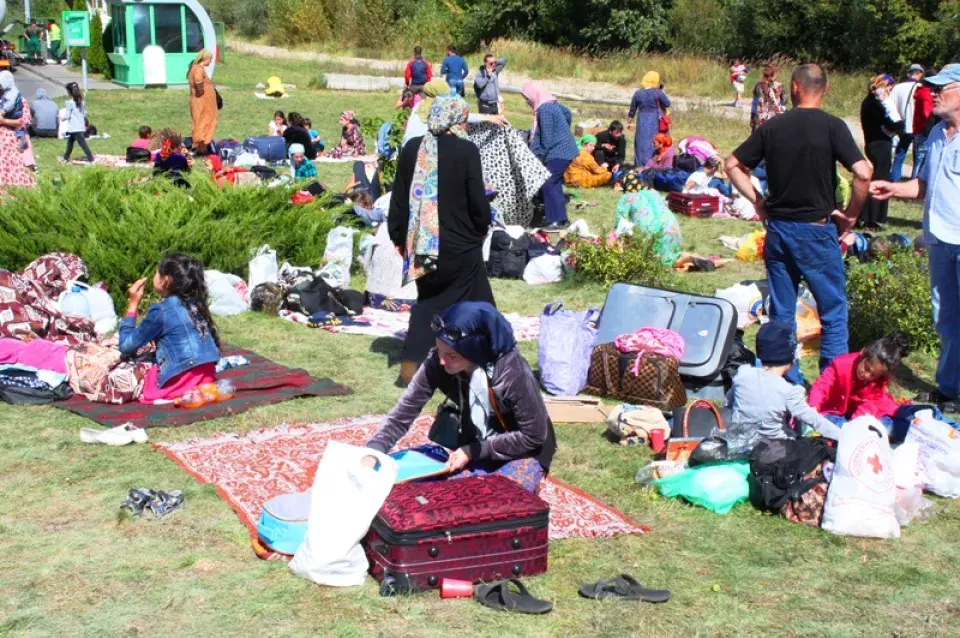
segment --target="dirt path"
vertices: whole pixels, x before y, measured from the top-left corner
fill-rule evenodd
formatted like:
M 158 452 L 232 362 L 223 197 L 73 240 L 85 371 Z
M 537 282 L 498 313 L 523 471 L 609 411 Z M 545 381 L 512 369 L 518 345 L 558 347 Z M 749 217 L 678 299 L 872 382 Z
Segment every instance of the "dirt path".
M 573 78 L 533 78 L 510 70 L 508 65 L 501 73 L 501 87 L 505 92 L 518 93 L 524 83 L 536 79 L 553 94 L 564 99 L 621 106 L 629 106 L 633 94 L 636 89 L 610 83 L 578 80 Z M 364 71 L 393 72 L 401 78 L 407 61 L 373 59 L 333 55 L 307 51 L 296 51 L 283 48 L 244 42 L 231 41 L 226 44 L 230 50 L 262 57 L 333 63 L 356 68 L 356 75 L 363 75 Z M 732 108 L 729 101 L 710 98 L 695 98 L 673 97 L 671 109 L 682 112 L 695 109 L 708 111 L 712 114 L 739 121 L 749 121 L 750 115 L 749 102 L 740 108 Z M 858 144 L 862 146 L 864 142 L 859 122 L 853 118 L 844 118 L 845 122 Z M 434 74 L 439 76 L 440 64 L 433 64 Z

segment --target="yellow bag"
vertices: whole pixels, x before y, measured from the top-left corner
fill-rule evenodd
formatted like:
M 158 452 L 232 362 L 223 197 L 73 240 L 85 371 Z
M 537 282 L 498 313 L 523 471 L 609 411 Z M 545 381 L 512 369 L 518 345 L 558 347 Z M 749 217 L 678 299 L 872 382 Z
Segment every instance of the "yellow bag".
M 750 262 L 761 260 L 763 257 L 763 248 L 766 232 L 758 229 L 742 241 L 737 251 L 736 256 L 738 260 Z

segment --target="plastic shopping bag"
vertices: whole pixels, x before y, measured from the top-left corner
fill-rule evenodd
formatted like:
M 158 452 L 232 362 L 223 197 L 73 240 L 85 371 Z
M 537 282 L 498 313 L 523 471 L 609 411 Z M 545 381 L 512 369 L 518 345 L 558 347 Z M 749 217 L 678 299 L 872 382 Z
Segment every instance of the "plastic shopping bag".
M 886 430 L 874 417 L 864 416 L 847 423 L 842 429 L 838 445 L 836 462 L 825 505 L 822 525 L 823 529 L 839 534 L 884 538 L 899 538 L 900 527 L 895 514 L 895 485 L 892 455 Z
M 726 514 L 738 503 L 746 501 L 749 497 L 749 489 L 748 476 L 750 472 L 749 461 L 737 461 L 695 467 L 654 481 L 653 484 L 663 496 L 670 498 L 680 497 L 694 504 L 699 505 L 719 514 Z
M 249 265 L 248 289 L 251 291 L 255 289 L 257 285 L 267 282 L 274 283 L 278 281 L 278 271 L 276 251 L 270 249 L 269 245 L 264 245 L 255 251 L 254 257 L 250 260 Z
M 896 485 L 895 512 L 898 522 L 902 527 L 914 522 L 924 522 L 934 513 L 935 509 L 933 502 L 923 496 L 923 491 L 925 480 L 919 458 L 920 448 L 918 441 L 912 441 L 901 445 L 892 453 L 895 485 Z
M 922 410 L 916 413 L 906 436 L 905 444 L 915 442 L 919 445 L 919 462 L 926 476 L 925 483 L 926 489 L 941 496 L 953 498 L 960 497 L 960 432 L 944 422 L 935 419 L 931 410 Z
M 555 302 L 546 306 L 540 317 L 540 329 L 538 345 L 538 360 L 541 373 L 541 383 L 546 391 L 557 396 L 573 396 L 579 394 L 586 384 L 591 356 L 596 340 L 596 322 L 599 317 L 599 310 L 595 308 L 582 312 L 577 312 L 563 308 L 562 302 Z
M 348 288 L 350 281 L 350 269 L 353 256 L 353 236 L 356 230 L 342 226 L 337 226 L 328 233 L 320 275 L 332 288 Z
M 209 311 L 216 316 L 230 316 L 240 314 L 248 310 L 249 306 L 234 286 L 235 282 L 241 281 L 238 277 L 215 270 L 206 270 L 204 276 L 209 298 Z
M 398 470 L 396 460 L 373 450 L 330 441 L 318 466 L 311 493 L 311 507 L 306 536 L 290 563 L 290 569 L 296 574 L 319 584 L 341 587 L 360 585 L 364 582 L 369 565 L 360 542 L 394 485 Z M 360 461 L 368 456 L 373 456 L 380 462 L 376 469 L 364 468 Z

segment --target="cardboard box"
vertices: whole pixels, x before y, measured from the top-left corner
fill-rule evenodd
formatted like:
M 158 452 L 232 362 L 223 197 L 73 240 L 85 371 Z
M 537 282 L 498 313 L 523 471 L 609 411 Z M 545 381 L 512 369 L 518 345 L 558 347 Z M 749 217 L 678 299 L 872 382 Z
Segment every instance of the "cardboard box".
M 545 396 L 544 398 L 548 413 L 553 423 L 605 423 L 611 408 L 604 405 L 599 398 L 587 396 L 557 397 L 551 397 Z

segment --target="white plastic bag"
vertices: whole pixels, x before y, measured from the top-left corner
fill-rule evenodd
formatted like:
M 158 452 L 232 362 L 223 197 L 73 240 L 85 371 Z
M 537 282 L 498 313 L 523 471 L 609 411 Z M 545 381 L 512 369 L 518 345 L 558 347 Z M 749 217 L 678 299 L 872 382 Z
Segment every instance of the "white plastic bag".
M 922 496 L 925 480 L 919 459 L 920 447 L 918 442 L 912 441 L 901 445 L 892 453 L 893 459 L 894 477 L 896 489 L 895 506 L 895 514 L 900 525 L 905 526 L 914 522 L 924 522 L 934 513 L 935 507 L 931 501 Z
M 751 310 L 758 301 L 762 305 L 763 297 L 757 285 L 755 284 L 737 284 L 725 289 L 716 289 L 715 296 L 731 302 L 737 310 L 738 314 L 738 328 L 742 329 L 751 324 L 755 319 L 751 314 Z
M 216 270 L 206 270 L 204 276 L 209 298 L 209 309 L 212 314 L 218 316 L 230 316 L 240 314 L 248 310 L 249 306 L 234 286 L 235 282 L 240 282 L 240 278 L 230 274 L 226 274 Z
M 825 505 L 822 528 L 833 533 L 867 537 L 890 538 L 900 538 L 900 527 L 895 514 L 895 486 L 892 456 L 886 429 L 874 417 L 864 416 L 847 423 L 842 429 L 838 445 L 837 458 Z
M 926 476 L 925 486 L 927 490 L 945 497 L 955 498 L 960 497 L 960 432 L 944 422 L 936 420 L 929 409 L 917 412 L 912 421 L 904 443 L 916 442 L 919 446 L 919 460 Z
M 278 281 L 278 271 L 276 251 L 270 249 L 269 245 L 262 245 L 255 253 L 249 264 L 248 290 L 252 291 L 261 283 Z
M 107 291 L 103 288 L 102 284 L 92 286 L 83 282 L 74 281 L 67 284 L 67 291 L 60 296 L 61 303 L 75 286 L 86 301 L 86 305 L 89 306 L 89 314 L 83 314 L 94 322 L 96 335 L 101 336 L 115 331 L 118 321 L 113 300 Z
M 526 283 L 530 285 L 536 285 L 548 283 L 553 283 L 561 281 L 563 277 L 563 269 L 562 258 L 558 255 L 553 255 L 545 254 L 531 260 L 526 266 L 523 273 L 523 278 Z
M 394 459 L 373 450 L 332 441 L 327 446 L 317 469 L 311 493 L 311 509 L 305 538 L 290 563 L 290 569 L 299 576 L 320 584 L 339 587 L 363 585 L 369 565 L 360 543 L 375 516 L 386 499 L 394 484 L 398 469 Z M 379 462 L 378 469 L 368 469 L 361 465 L 362 458 L 373 455 Z
M 353 254 L 353 236 L 356 230 L 343 226 L 337 226 L 328 233 L 326 246 L 323 257 L 323 264 L 319 273 L 322 278 L 333 288 L 348 288 L 350 281 L 350 270 Z

